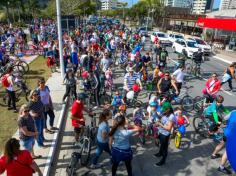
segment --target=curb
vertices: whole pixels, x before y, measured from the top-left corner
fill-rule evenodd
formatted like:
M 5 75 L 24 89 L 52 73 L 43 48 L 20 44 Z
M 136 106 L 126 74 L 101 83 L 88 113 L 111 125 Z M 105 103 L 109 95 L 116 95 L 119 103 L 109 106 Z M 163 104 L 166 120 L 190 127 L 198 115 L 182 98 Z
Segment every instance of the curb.
M 212 57 L 218 60 L 220 60 L 226 63 L 231 64 L 232 62 L 217 56 L 214 56 Z
M 59 118 L 57 125 L 57 126 L 59 129 L 59 131 L 58 132 L 54 134 L 52 144 L 49 151 L 48 156 L 46 161 L 44 170 L 43 175 L 44 176 L 49 176 L 50 174 L 50 170 L 53 164 L 55 153 L 56 147 L 57 149 L 59 135 L 60 135 L 62 131 L 61 132 L 62 122 L 63 122 L 66 111 L 68 104 L 68 98 L 66 98 L 66 102 L 67 103 L 63 104 L 61 112 Z

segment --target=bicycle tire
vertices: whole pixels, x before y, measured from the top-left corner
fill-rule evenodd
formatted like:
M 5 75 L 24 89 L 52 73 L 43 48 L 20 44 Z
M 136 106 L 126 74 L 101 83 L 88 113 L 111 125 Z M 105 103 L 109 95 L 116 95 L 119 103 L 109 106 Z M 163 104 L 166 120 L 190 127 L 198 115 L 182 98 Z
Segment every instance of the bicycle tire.
M 193 126 L 196 133 L 197 133 L 201 136 L 207 138 L 208 136 L 208 131 L 205 127 L 205 123 L 203 119 L 200 117 L 198 116 L 200 115 L 196 115 L 193 119 Z
M 192 74 L 192 68 L 191 64 L 187 63 L 186 65 L 185 63 L 185 69 L 187 74 Z
M 194 99 L 194 110 L 197 112 L 201 112 L 203 109 L 203 100 L 204 98 L 200 96 L 196 96 Z
M 83 141 L 83 146 L 82 146 L 80 154 L 81 154 L 81 165 L 86 166 L 88 163 L 90 157 L 91 147 L 90 139 L 85 138 Z
M 175 142 L 175 144 L 176 148 L 180 148 L 181 140 L 181 135 L 178 131 L 175 136 L 175 140 L 174 138 Z
M 147 100 L 150 100 L 152 96 L 155 96 L 156 92 L 152 91 L 154 92 L 150 92 L 148 97 L 149 99 Z
M 21 65 L 14 65 L 13 67 L 13 71 L 19 73 L 21 73 L 23 76 L 25 73 L 25 68 Z
M 21 60 L 21 62 L 20 60 L 17 64 L 22 66 L 22 68 L 23 66 L 26 74 L 29 70 L 29 64 L 26 62 Z
M 192 97 L 188 95 L 187 95 L 183 97 L 181 101 L 181 105 L 182 105 L 184 111 L 189 112 L 193 110 L 194 108 L 194 102 Z

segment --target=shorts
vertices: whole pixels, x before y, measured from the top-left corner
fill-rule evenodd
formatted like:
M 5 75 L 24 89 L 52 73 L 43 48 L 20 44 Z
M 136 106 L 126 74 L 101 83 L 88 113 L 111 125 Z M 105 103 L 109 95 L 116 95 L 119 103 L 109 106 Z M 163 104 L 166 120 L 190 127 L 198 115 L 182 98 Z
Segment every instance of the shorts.
M 24 149 L 30 151 L 28 152 L 32 152 L 34 144 L 35 144 L 35 138 L 33 137 L 28 138 L 30 139 L 24 140 L 20 140 L 20 144 Z
M 125 150 L 114 147 L 113 147 L 111 151 L 112 161 L 114 164 L 118 164 L 122 161 L 131 161 L 133 157 L 133 153 L 131 149 L 131 148 Z
M 81 129 L 85 126 L 81 126 L 79 127 L 74 127 L 74 133 L 79 134 L 81 133 Z

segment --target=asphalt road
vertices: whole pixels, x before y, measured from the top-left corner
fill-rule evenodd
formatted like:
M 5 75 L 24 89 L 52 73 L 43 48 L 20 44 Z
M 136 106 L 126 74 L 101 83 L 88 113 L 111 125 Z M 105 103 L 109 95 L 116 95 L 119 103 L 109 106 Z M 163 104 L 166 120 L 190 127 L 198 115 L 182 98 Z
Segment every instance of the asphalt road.
M 212 139 L 205 139 L 201 137 L 194 132 L 192 124 L 187 128 L 186 134 L 183 138 L 180 150 L 176 149 L 173 140 L 170 141 L 169 153 L 166 164 L 162 167 L 155 167 L 154 164 L 159 160 L 151 156 L 159 151 L 150 141 L 144 147 L 138 142 L 136 137 L 131 138 L 132 147 L 134 152 L 133 161 L 133 170 L 134 176 L 182 176 L 186 175 L 197 176 L 218 176 L 223 175 L 216 170 L 219 165 L 220 159 L 212 160 L 211 161 L 210 156 L 217 144 Z M 71 153 L 76 150 L 72 145 L 73 143 L 73 131 L 70 120 L 68 119 L 65 125 L 65 130 L 64 134 L 61 138 L 61 142 L 59 147 L 56 159 L 50 175 L 66 175 L 65 169 L 69 162 Z M 205 61 L 202 65 L 204 72 L 203 79 L 193 78 L 187 81 L 187 85 L 191 85 L 194 86 L 190 94 L 193 97 L 200 95 L 205 83 L 205 79 L 211 74 L 215 72 L 222 76 L 224 69 L 229 65 L 225 63 L 210 57 L 209 61 Z M 111 175 L 111 166 L 107 163 L 109 163 L 108 155 L 104 153 L 99 161 L 106 166 L 98 169 L 92 170 L 86 167 L 79 167 L 76 175 L 103 176 Z M 220 94 L 224 96 L 225 100 L 224 105 L 231 109 L 235 109 L 236 101 L 236 92 L 227 92 L 228 85 L 224 85 Z M 115 69 L 116 78 L 114 83 L 119 85 L 123 83 L 123 74 L 121 70 Z M 168 49 L 171 60 L 168 66 L 173 66 L 178 54 L 173 53 L 169 47 Z M 124 164 L 118 168 L 118 175 L 127 175 Z M 192 112 L 188 115 L 191 122 L 195 112 Z M 140 99 L 146 103 L 147 99 L 145 96 Z M 148 49 L 151 45 L 148 41 L 145 48 Z M 93 146 L 92 157 L 94 156 L 95 148 Z M 132 113 L 132 109 L 128 109 L 128 113 Z M 236 86 L 235 81 L 232 86 Z

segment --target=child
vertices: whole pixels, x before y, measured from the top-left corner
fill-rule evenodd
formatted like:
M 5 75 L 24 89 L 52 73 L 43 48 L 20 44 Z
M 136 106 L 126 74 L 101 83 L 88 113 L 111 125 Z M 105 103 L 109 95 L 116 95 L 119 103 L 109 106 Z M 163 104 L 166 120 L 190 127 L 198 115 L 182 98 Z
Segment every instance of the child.
M 142 108 L 140 103 L 138 103 L 135 105 L 136 107 L 133 112 L 133 120 L 136 126 L 137 124 L 140 125 L 142 124 L 142 121 L 145 117 L 145 113 L 143 112 L 143 108 Z
M 154 102 L 150 102 L 149 106 L 150 106 L 149 116 L 148 121 L 149 123 L 153 123 L 159 121 L 159 113 L 158 115 L 157 108 L 158 106 L 157 102 L 153 101 Z
M 105 72 L 105 76 L 106 78 L 105 83 L 105 87 L 108 88 L 112 88 L 113 86 L 113 77 L 112 68 L 110 65 L 107 70 Z
M 63 82 L 63 84 L 67 85 L 66 86 L 66 91 L 63 97 L 63 98 L 62 102 L 65 103 L 65 101 L 66 97 L 70 95 L 70 91 L 74 92 L 73 93 L 73 95 L 75 99 L 77 98 L 76 89 L 76 85 L 77 81 L 74 74 L 72 69 L 70 69 L 66 72 Z
M 189 120 L 184 114 L 183 116 L 183 111 L 182 107 L 177 107 L 175 111 L 174 112 L 176 118 L 175 121 L 175 128 L 181 126 L 182 125 L 186 125 L 184 124 L 189 125 L 190 124 Z
M 115 97 L 114 95 L 111 105 L 113 106 L 113 114 L 112 112 L 113 118 L 118 111 L 118 108 L 123 104 L 125 104 L 123 99 L 119 92 L 120 91 L 116 91 L 115 93 Z

